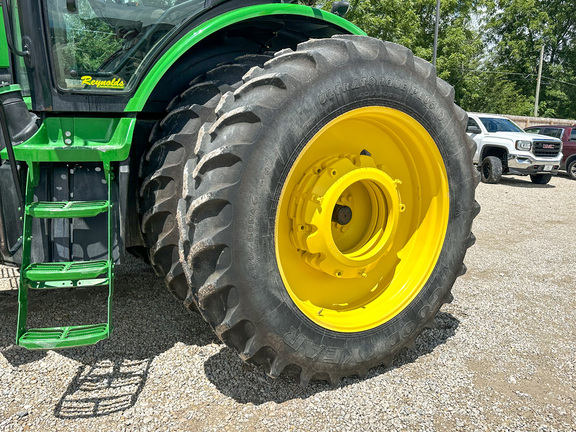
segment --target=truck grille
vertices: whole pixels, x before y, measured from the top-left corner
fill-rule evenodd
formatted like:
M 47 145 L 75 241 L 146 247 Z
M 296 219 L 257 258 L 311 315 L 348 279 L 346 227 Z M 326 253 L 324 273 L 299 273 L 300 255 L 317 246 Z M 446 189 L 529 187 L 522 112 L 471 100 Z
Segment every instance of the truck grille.
M 538 157 L 554 157 L 558 156 L 562 144 L 548 141 L 535 141 L 533 144 L 533 154 Z

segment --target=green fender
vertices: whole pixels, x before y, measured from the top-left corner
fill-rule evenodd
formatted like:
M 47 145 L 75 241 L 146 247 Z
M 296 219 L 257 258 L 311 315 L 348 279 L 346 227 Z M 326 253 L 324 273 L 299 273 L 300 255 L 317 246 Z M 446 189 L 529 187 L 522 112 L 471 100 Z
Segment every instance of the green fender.
M 176 61 L 192 47 L 202 40 L 216 32 L 239 22 L 260 17 L 276 15 L 296 15 L 313 18 L 327 22 L 341 28 L 344 33 L 360 35 L 366 35 L 363 31 L 345 19 L 325 11 L 306 6 L 291 4 L 265 4 L 242 8 L 218 16 L 202 24 L 176 42 L 154 65 L 140 84 L 136 92 L 126 105 L 125 112 L 138 112 L 142 110 L 152 92 L 163 76 Z
M 10 65 L 8 47 L 6 37 L 6 30 L 2 12 L 2 8 L 0 5 L 0 68 L 8 68 Z

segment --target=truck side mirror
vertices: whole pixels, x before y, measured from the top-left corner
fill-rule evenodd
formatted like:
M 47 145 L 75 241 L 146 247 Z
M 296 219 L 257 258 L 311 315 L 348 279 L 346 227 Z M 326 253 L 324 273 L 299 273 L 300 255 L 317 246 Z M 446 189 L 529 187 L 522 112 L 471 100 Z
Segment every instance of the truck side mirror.
M 468 133 L 476 134 L 480 134 L 481 133 L 481 129 L 476 125 L 468 125 L 466 131 Z
M 332 13 L 341 17 L 343 17 L 348 11 L 350 7 L 350 2 L 346 1 L 336 1 L 332 4 L 331 11 Z

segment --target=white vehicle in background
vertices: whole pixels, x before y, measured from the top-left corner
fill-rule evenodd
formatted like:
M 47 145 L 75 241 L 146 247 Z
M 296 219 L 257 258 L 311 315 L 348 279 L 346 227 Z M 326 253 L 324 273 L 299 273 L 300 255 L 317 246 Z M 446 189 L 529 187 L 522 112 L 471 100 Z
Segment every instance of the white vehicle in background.
M 468 113 L 469 117 L 467 129 L 467 133 L 477 144 L 477 149 L 474 157 L 474 161 L 481 173 L 481 180 L 486 183 L 498 183 L 503 174 L 530 175 L 531 181 L 537 184 L 545 184 L 549 182 L 552 176 L 557 174 L 562 158 L 562 141 L 556 138 L 524 132 L 520 127 L 510 120 L 501 116 L 486 114 Z

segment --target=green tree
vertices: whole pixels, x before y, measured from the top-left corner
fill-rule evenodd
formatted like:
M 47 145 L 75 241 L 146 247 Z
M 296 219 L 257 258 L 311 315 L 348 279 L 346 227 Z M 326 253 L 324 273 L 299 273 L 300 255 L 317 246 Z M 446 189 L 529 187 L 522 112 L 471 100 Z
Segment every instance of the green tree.
M 486 16 L 486 41 L 493 49 L 488 64 L 493 70 L 507 74 L 506 80 L 514 84 L 519 93 L 518 98 L 534 100 L 540 52 L 542 45 L 545 51 L 542 83 L 540 97 L 541 102 L 540 115 L 570 118 L 576 118 L 576 49 L 574 36 L 576 31 L 576 15 L 573 1 L 559 0 L 489 0 L 490 4 Z
M 469 111 L 503 114 L 522 115 L 528 116 L 533 114 L 534 100 L 534 96 L 524 97 L 515 84 L 507 79 L 506 75 L 482 72 L 477 75 L 482 79 L 478 79 L 478 86 L 473 98 L 468 102 L 470 106 Z
M 468 71 L 478 68 L 483 49 L 483 43 L 479 33 L 474 24 L 475 14 L 481 0 L 443 0 L 441 4 L 437 61 L 437 72 L 439 76 L 449 82 L 455 87 L 457 103 L 466 104 L 474 99 L 473 93 L 478 90 L 478 77 Z M 375 0 L 356 0 L 351 2 L 351 9 L 346 18 L 358 25 L 370 36 L 397 43 L 408 47 L 418 56 L 431 62 L 433 55 L 433 50 L 436 0 L 389 0 L 385 1 Z

